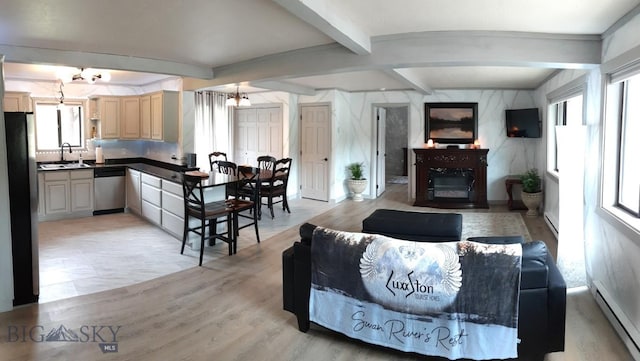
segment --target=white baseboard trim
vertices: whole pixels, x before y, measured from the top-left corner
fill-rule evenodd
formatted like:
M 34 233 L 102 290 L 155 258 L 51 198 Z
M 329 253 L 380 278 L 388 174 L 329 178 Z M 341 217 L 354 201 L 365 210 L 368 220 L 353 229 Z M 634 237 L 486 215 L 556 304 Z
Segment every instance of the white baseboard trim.
M 595 293 L 595 298 L 596 302 L 600 307 L 607 318 L 620 337 L 632 356 L 636 361 L 640 361 L 640 333 L 613 300 L 600 281 L 593 281 L 596 288 Z
M 548 227 L 555 237 L 557 241 L 558 239 L 558 223 L 557 219 L 556 219 L 547 212 L 545 212 L 544 215 L 544 220 Z

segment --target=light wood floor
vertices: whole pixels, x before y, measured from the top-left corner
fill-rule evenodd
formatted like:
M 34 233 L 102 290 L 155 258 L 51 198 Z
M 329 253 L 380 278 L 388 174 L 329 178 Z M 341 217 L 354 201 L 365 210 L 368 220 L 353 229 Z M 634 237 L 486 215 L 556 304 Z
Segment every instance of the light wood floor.
M 294 315 L 282 310 L 282 295 L 281 252 L 298 239 L 298 225 L 293 226 L 257 244 L 248 242 L 235 256 L 215 255 L 201 267 L 196 266 L 158 278 L 117 289 L 40 304 L 26 306 L 0 314 L 0 359 L 5 360 L 349 360 L 416 360 L 425 358 L 363 344 L 316 326 L 306 333 L 299 333 Z M 568 295 L 566 352 L 547 355 L 547 360 L 555 361 L 610 360 L 632 360 L 586 289 L 576 290 Z M 360 230 L 361 220 L 377 208 L 411 209 L 406 200 L 406 189 L 393 187 L 382 198 L 359 203 L 346 201 L 319 215 L 311 218 L 310 222 L 329 227 L 352 231 Z M 38 342 L 40 335 L 62 326 L 76 332 L 84 342 Z M 111 326 L 116 330 L 117 353 L 103 353 L 99 348 L 99 343 L 114 341 L 108 328 L 99 326 Z M 545 233 L 541 218 L 526 220 L 533 238 L 543 238 Z M 92 329 L 101 337 L 86 338 L 85 334 L 93 335 Z M 491 211 L 505 210 L 495 206 Z

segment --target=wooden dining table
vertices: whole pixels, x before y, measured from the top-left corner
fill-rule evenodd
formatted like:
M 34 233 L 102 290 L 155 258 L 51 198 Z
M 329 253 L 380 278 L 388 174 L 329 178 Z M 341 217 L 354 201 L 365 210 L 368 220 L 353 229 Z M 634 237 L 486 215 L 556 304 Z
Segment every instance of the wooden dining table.
M 225 174 L 214 171 L 205 172 L 197 171 L 184 172 L 185 175 L 197 176 L 201 178 L 201 186 L 203 189 L 205 200 L 207 202 L 211 202 L 225 200 L 230 192 L 227 191 L 234 186 L 231 185 L 237 185 L 238 181 L 246 177 L 239 171 L 237 175 L 231 174 Z M 271 170 L 261 169 L 260 172 L 260 180 L 266 179 L 270 179 L 273 173 Z M 233 194 L 237 194 L 237 186 L 232 192 Z

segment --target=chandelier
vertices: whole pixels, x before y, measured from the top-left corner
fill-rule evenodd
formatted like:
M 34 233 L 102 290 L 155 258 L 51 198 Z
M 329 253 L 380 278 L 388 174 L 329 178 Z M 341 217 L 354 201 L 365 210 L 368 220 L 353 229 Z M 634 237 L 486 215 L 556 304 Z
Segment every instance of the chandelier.
M 248 97 L 247 93 L 243 93 L 241 97 L 239 92 L 239 88 L 238 86 L 235 94 L 232 93 L 227 95 L 226 104 L 228 106 L 251 106 L 251 103 Z
M 90 84 L 92 84 L 99 80 L 106 82 L 109 82 L 111 79 L 111 74 L 107 71 L 101 71 L 96 69 L 86 68 L 77 69 L 69 68 L 60 68 L 57 73 L 57 78 L 63 83 L 67 83 L 78 80 L 83 80 Z

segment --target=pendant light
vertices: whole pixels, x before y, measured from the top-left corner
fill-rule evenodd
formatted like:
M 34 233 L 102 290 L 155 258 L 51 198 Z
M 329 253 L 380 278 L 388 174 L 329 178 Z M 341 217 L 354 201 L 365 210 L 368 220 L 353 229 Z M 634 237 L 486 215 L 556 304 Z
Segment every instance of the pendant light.
M 247 93 L 243 93 L 241 97 L 239 92 L 239 88 L 238 86 L 235 94 L 232 93 L 227 95 L 226 105 L 229 106 L 251 106 L 251 103 L 248 97 Z

